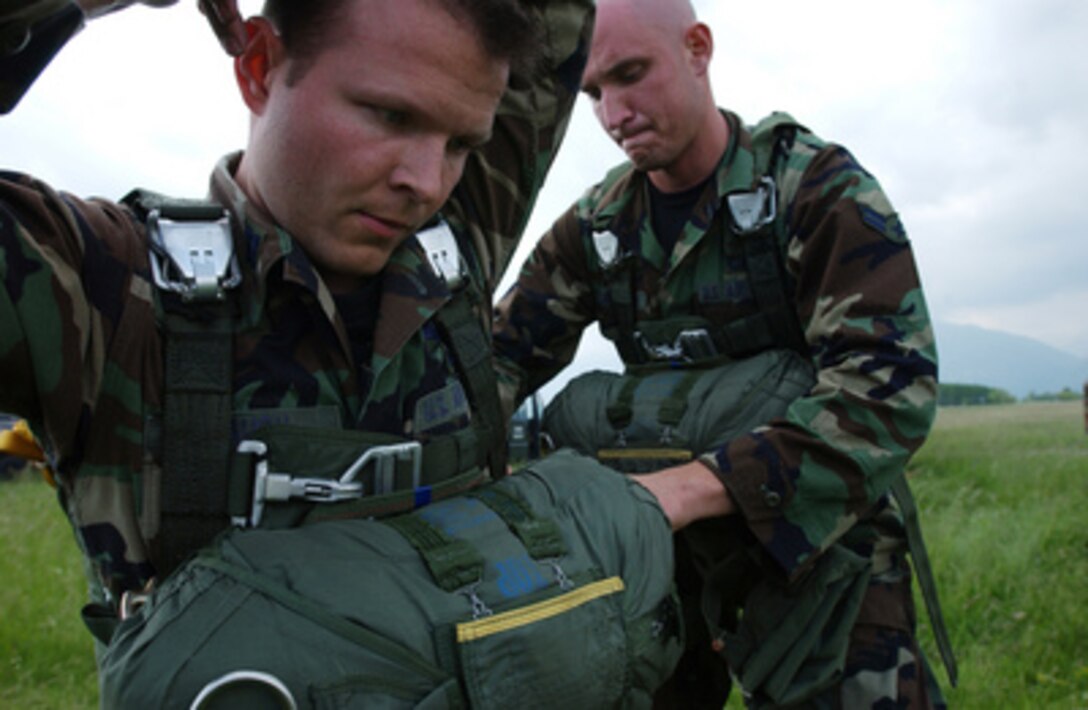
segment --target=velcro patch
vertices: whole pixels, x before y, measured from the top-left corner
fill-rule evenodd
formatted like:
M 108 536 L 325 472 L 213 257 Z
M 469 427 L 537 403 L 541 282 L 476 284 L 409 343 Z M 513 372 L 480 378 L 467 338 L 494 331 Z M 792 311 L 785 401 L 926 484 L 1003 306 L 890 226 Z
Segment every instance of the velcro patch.
M 333 405 L 315 407 L 258 409 L 234 413 L 232 423 L 233 437 L 235 442 L 245 439 L 258 429 L 267 426 L 289 426 L 331 429 L 342 429 L 339 408 Z
M 442 389 L 429 393 L 421 398 L 416 402 L 414 419 L 416 432 L 421 433 L 470 417 L 470 409 L 468 399 L 464 388 L 459 381 L 454 381 Z

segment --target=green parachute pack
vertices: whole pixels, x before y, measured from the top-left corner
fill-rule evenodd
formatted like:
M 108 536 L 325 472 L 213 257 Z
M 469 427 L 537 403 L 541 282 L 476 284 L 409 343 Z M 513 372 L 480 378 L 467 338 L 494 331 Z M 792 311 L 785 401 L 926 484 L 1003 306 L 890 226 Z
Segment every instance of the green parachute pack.
M 749 540 L 735 517 L 700 520 L 678 533 L 684 555 L 688 554 L 702 578 L 701 591 L 682 600 L 691 624 L 703 619 L 713 635 L 725 641 L 722 653 L 743 693 L 777 707 L 799 704 L 838 680 L 844 667 L 849 632 L 857 616 L 870 576 L 870 561 L 849 548 L 855 534 L 865 537 L 864 525 L 824 552 L 812 571 L 796 584 L 786 584 Z M 554 446 L 572 448 L 620 471 L 638 474 L 678 465 L 786 414 L 790 403 L 810 390 L 816 380 L 813 364 L 790 349 L 771 349 L 750 357 L 684 368 L 633 366 L 623 374 L 593 371 L 572 380 L 546 407 L 543 428 Z M 890 489 L 903 517 L 907 542 L 938 645 L 953 680 L 956 672 L 918 520 L 917 508 L 903 475 L 898 477 Z
M 705 621 L 712 636 L 724 640 L 723 655 L 743 693 L 771 699 L 774 706 L 794 705 L 835 681 L 842 673 L 850 628 L 858 612 L 869 577 L 869 561 L 841 545 L 832 546 L 800 585 L 787 585 L 771 572 L 733 517 L 700 520 L 678 533 L 682 551 L 690 556 L 702 580 L 699 589 L 683 599 L 689 624 Z M 791 402 L 808 391 L 816 381 L 813 364 L 789 349 L 774 349 L 746 358 L 697 367 L 673 369 L 636 366 L 623 374 L 594 371 L 578 377 L 553 399 L 545 413 L 544 428 L 553 441 L 593 456 L 614 468 L 636 474 L 680 464 L 784 415 Z
M 286 530 L 231 530 L 172 574 L 117 629 L 100 663 L 103 708 L 224 708 L 228 707 L 371 708 L 650 707 L 654 690 L 669 676 L 683 648 L 683 631 L 673 583 L 673 547 L 669 524 L 653 496 L 638 484 L 588 458 L 567 451 L 557 453 L 495 483 L 394 518 L 327 521 Z
M 595 457 L 615 469 L 631 473 L 646 473 L 690 460 L 699 454 L 716 449 L 736 437 L 785 413 L 790 403 L 807 392 L 815 382 L 814 366 L 790 349 L 775 349 L 714 367 L 670 368 L 632 367 L 625 374 L 593 370 L 574 379 L 551 401 L 544 412 L 543 429 L 557 447 L 568 447 Z

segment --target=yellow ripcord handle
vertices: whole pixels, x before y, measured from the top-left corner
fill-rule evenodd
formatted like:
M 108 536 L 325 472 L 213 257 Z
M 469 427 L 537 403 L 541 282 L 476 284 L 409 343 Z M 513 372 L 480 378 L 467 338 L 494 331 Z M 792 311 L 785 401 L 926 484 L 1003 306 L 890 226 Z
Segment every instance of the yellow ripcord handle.
M 18 420 L 11 429 L 0 429 L 0 453 L 18 457 L 38 464 L 44 478 L 51 486 L 56 487 L 56 482 L 53 472 L 45 463 L 46 459 L 44 451 L 30 430 L 26 420 Z

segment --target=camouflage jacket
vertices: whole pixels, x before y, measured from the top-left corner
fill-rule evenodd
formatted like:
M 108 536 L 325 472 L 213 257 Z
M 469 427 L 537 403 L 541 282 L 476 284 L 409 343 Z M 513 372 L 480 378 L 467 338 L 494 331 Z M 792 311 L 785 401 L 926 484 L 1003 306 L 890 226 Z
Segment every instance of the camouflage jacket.
M 806 351 L 817 371 L 817 385 L 791 405 L 786 416 L 699 457 L 726 486 L 760 545 L 790 578 L 795 578 L 857 521 L 885 507 L 889 485 L 927 435 L 935 410 L 937 367 L 933 335 L 910 245 L 899 220 L 876 180 L 845 150 L 801 130 L 775 176 L 780 193 L 794 194 L 790 202 L 778 206 L 785 224 L 781 254 Z M 714 223 L 726 219 L 725 195 L 752 187 L 753 135 L 734 114 L 725 113 L 732 129 L 730 144 L 670 254 L 663 253 L 650 222 L 646 176 L 624 165 L 585 193 L 543 237 L 526 262 L 510 292 L 498 303 L 494 337 L 504 406 L 510 406 L 560 371 L 572 358 L 584 327 L 597 320 L 606 335 L 614 326 L 592 234 L 606 224 L 636 255 L 637 320 L 664 320 L 697 314 L 717 324 L 748 318 L 757 307 L 745 264 L 736 254 L 737 236 Z
M 152 423 L 163 414 L 163 344 L 155 314 L 146 227 L 128 207 L 103 200 L 80 200 L 20 174 L 0 173 L 0 410 L 24 416 L 46 448 L 60 483 L 60 497 L 87 558 L 93 562 L 92 594 L 100 601 L 116 600 L 120 591 L 141 587 L 154 573 L 151 555 L 159 525 L 158 492 L 163 473 L 154 454 Z M 212 175 L 211 196 L 230 210 L 242 273 L 240 330 L 234 332 L 234 424 L 243 428 L 268 420 L 370 430 L 419 438 L 469 426 L 471 416 L 467 404 L 440 417 L 416 416 L 425 397 L 458 384 L 452 353 L 431 316 L 451 299 L 446 283 L 435 275 L 418 242 L 411 237 L 394 254 L 381 276 L 380 304 L 369 362 L 359 362 L 330 292 L 294 239 L 248 202 L 230 175 L 237 156 L 223 160 Z M 454 230 L 467 266 L 482 328 L 490 324 L 490 295 L 512 253 L 569 120 L 592 30 L 592 1 L 574 0 L 546 3 L 548 69 L 529 82 L 514 83 L 501 103 L 490 143 L 469 158 L 464 176 L 442 213 Z

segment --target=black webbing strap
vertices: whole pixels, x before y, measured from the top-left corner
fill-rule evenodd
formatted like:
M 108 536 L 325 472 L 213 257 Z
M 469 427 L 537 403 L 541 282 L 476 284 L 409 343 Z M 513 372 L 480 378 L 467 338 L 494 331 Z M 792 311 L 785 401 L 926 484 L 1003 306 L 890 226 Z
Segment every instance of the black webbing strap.
M 467 495 L 480 501 L 498 515 L 523 544 L 531 558 L 538 560 L 558 558 L 567 554 L 568 549 L 557 524 L 554 520 L 537 517 L 523 500 L 495 486 L 488 486 L 469 492 Z
M 603 275 L 607 285 L 611 312 L 614 325 L 610 330 L 614 333 L 616 347 L 624 363 L 639 364 L 647 361 L 647 356 L 636 337 L 637 312 L 633 292 L 636 275 L 635 264 L 639 257 L 629 254 L 615 267 L 606 270 Z
M 229 525 L 227 479 L 231 458 L 231 403 L 232 321 L 221 315 L 202 322 L 179 314 L 166 314 L 166 328 L 162 458 L 161 511 L 157 573 L 166 575 L 193 552 L 204 546 Z
M 633 417 L 633 401 L 634 393 L 640 382 L 639 378 L 628 373 L 614 403 L 608 405 L 606 409 L 606 415 L 612 427 L 618 432 L 626 428 L 631 424 Z
M 803 355 L 808 351 L 798 315 L 791 301 L 792 294 L 785 268 L 783 253 L 786 237 L 786 206 L 792 199 L 792 195 L 777 196 L 777 209 L 772 221 L 751 232 L 733 236 L 741 242 L 751 291 L 758 308 L 756 313 L 724 325 L 720 332 L 730 355 L 749 353 L 772 347 L 787 347 Z M 776 172 L 789 153 L 797 131 L 793 126 L 775 129 L 774 134 L 757 142 L 753 165 L 752 189 L 756 190 L 762 181 L 769 180 L 773 191 L 778 189 Z M 720 210 L 721 218 L 714 220 L 717 230 L 724 230 L 724 217 L 732 218 L 729 210 Z
M 380 521 L 398 532 L 417 550 L 437 585 L 447 592 L 454 592 L 469 587 L 482 579 L 484 564 L 483 558 L 473 546 L 464 540 L 451 537 L 416 514 L 390 518 Z
M 496 374 L 493 366 L 490 342 L 481 322 L 473 311 L 469 286 L 456 291 L 451 300 L 438 309 L 434 320 L 444 333 L 453 351 L 460 376 L 467 387 L 479 444 L 479 465 L 490 470 L 492 477 L 498 479 L 506 474 L 506 425 L 502 419 Z
M 161 578 L 229 526 L 228 484 L 232 450 L 231 434 L 234 301 L 230 298 L 185 302 L 178 295 L 156 289 L 164 334 L 164 373 L 163 426 L 161 460 L 160 527 L 157 537 L 156 571 Z M 159 217 L 180 222 L 195 221 L 215 222 L 226 215 L 223 206 L 207 201 L 174 199 L 137 189 L 122 199 L 145 221 L 154 211 Z
M 700 369 L 689 369 L 675 386 L 670 394 L 662 403 L 658 413 L 658 423 L 667 430 L 671 430 L 678 426 L 688 408 L 688 397 L 692 389 L 706 371 Z
M 904 474 L 898 474 L 892 484 L 891 489 L 903 517 L 909 551 L 914 563 L 917 578 L 933 631 L 935 641 L 949 677 L 950 684 L 955 688 L 958 678 L 957 663 L 941 610 L 937 588 L 922 533 L 917 506 L 909 485 Z

